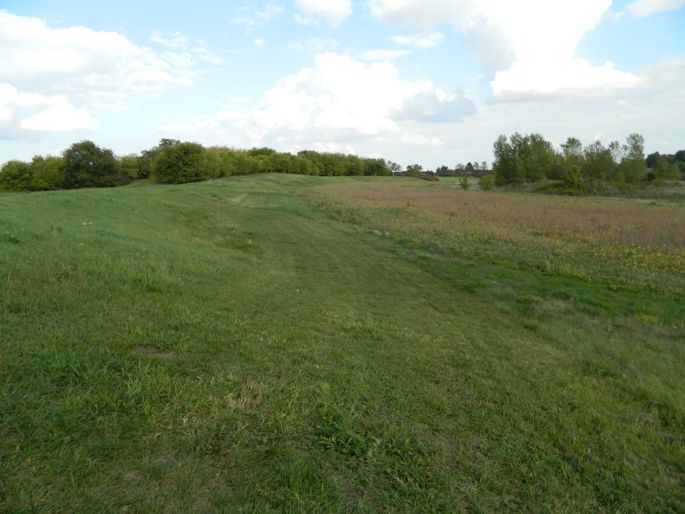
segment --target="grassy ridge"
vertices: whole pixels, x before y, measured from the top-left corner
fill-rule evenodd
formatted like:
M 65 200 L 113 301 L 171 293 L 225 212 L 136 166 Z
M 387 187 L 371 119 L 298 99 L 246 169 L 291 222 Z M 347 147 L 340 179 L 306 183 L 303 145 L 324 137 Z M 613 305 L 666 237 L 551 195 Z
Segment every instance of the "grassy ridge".
M 493 241 L 453 253 L 435 252 L 430 245 L 378 235 L 392 218 L 376 218 L 373 227 L 360 207 L 350 206 L 358 225 L 332 219 L 298 193 L 309 187 L 348 180 L 264 175 L 182 186 L 160 186 L 0 196 L 0 429 L 0 511 L 162 511 L 433 511 L 518 509 L 660 511 L 685 509 L 685 397 L 682 313 L 685 308 L 682 290 L 651 288 L 638 281 L 613 284 L 543 269 L 531 262 L 487 252 Z

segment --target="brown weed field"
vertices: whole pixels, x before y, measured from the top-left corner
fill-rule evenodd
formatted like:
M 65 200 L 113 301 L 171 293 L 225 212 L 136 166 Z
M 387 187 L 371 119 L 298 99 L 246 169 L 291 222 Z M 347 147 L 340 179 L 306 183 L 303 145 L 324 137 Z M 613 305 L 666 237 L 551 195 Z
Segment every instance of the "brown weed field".
M 396 232 L 439 241 L 464 238 L 497 239 L 560 251 L 564 253 L 581 251 L 597 257 L 617 258 L 627 266 L 685 271 L 685 210 L 682 206 L 638 200 L 598 198 L 571 198 L 533 194 L 469 191 L 430 186 L 411 182 L 403 183 L 374 182 L 337 184 L 317 188 L 311 193 L 319 200 L 334 205 L 352 205 L 369 220 L 387 218 L 383 225 Z

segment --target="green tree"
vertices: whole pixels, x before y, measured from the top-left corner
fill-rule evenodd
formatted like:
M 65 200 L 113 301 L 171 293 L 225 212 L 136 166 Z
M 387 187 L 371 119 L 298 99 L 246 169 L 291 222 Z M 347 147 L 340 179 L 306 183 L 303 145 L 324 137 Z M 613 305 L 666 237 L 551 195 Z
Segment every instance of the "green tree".
M 195 143 L 185 142 L 161 147 L 152 164 L 152 177 L 157 181 L 161 183 L 184 183 L 201 181 L 210 178 L 210 174 L 207 168 L 207 151 L 202 145 Z
M 423 169 L 421 165 L 417 164 L 411 164 L 413 165 L 408 165 L 406 169 L 406 174 L 409 176 L 418 177 L 422 175 Z
M 621 175 L 624 181 L 628 183 L 635 183 L 642 179 L 645 175 L 647 170 L 646 161 L 644 153 L 644 138 L 640 134 L 632 133 L 626 139 L 626 143 L 623 148 L 624 156 L 619 167 Z
M 392 174 L 392 173 L 386 161 L 382 159 L 364 159 L 364 163 L 365 167 L 364 171 L 365 175 L 370 176 L 388 176 Z
M 669 162 L 669 160 L 663 156 L 660 156 L 656 161 L 654 165 L 653 170 L 654 178 L 658 180 L 678 180 L 680 177 L 680 170 L 678 166 L 674 163 Z
M 27 191 L 31 190 L 32 176 L 32 170 L 30 164 L 17 160 L 12 160 L 5 163 L 0 170 L 0 189 L 7 191 Z
M 141 173 L 140 168 L 140 157 L 133 154 L 129 154 L 119 158 L 119 167 L 120 175 L 129 179 L 135 179 L 140 178 Z
M 496 140 L 493 146 L 494 157 L 493 168 L 495 175 L 495 181 L 497 185 L 501 185 L 523 181 L 523 177 L 519 175 L 519 170 L 517 163 L 516 154 L 512 144 L 510 144 L 505 135 L 500 135 Z
M 64 182 L 65 188 L 100 187 L 110 187 L 121 183 L 118 168 L 118 163 L 111 150 L 98 147 L 91 141 L 86 140 L 74 144 L 64 152 L 64 159 L 66 164 Z
M 582 176 L 588 180 L 613 180 L 616 176 L 615 170 L 617 165 L 614 159 L 615 149 L 607 148 L 599 141 L 595 141 L 586 147 L 583 153 L 583 158 L 581 162 L 581 168 Z
M 31 190 L 38 191 L 54 190 L 63 188 L 65 179 L 66 161 L 60 157 L 50 156 L 46 157 L 36 156 L 32 159 L 31 165 L 32 175 Z

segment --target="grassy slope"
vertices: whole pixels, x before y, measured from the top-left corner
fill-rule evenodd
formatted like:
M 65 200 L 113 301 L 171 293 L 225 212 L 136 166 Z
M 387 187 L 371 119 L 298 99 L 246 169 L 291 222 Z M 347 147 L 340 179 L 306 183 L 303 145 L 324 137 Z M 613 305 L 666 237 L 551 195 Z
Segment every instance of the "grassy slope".
M 433 511 L 518 509 L 660 511 L 685 509 L 685 359 L 682 336 L 683 295 L 627 284 L 612 286 L 502 261 L 433 254 L 327 217 L 296 193 L 325 179 L 260 175 L 186 186 L 159 186 L 0 196 L 0 510 L 171 511 L 365 510 Z M 635 316 L 647 309 L 652 317 Z

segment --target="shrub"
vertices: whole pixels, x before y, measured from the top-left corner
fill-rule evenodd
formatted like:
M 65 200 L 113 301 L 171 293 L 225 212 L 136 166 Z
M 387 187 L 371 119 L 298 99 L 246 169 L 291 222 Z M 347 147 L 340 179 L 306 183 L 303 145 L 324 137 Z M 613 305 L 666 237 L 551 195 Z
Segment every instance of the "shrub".
M 31 189 L 32 175 L 32 170 L 30 164 L 17 160 L 11 160 L 4 164 L 0 170 L 0 189 L 7 191 L 27 191 Z
M 485 175 L 479 179 L 479 188 L 484 191 L 489 191 L 493 189 L 495 185 L 495 177 L 492 173 L 488 175 Z
M 64 187 L 66 163 L 63 158 L 51 156 L 47 157 L 35 156 L 31 163 L 32 178 L 31 185 L 31 190 L 36 191 L 43 191 L 60 189 Z
M 64 176 L 64 187 L 69 188 L 96 187 L 108 187 L 115 186 L 120 184 L 119 168 L 118 163 L 111 150 L 99 147 L 90 141 L 83 141 L 74 144 L 64 152 L 65 167 Z
M 152 164 L 152 175 L 155 180 L 161 183 L 181 183 L 196 182 L 206 180 L 211 177 L 207 165 L 207 151 L 202 145 L 194 143 L 185 142 L 171 145 L 160 148 Z

